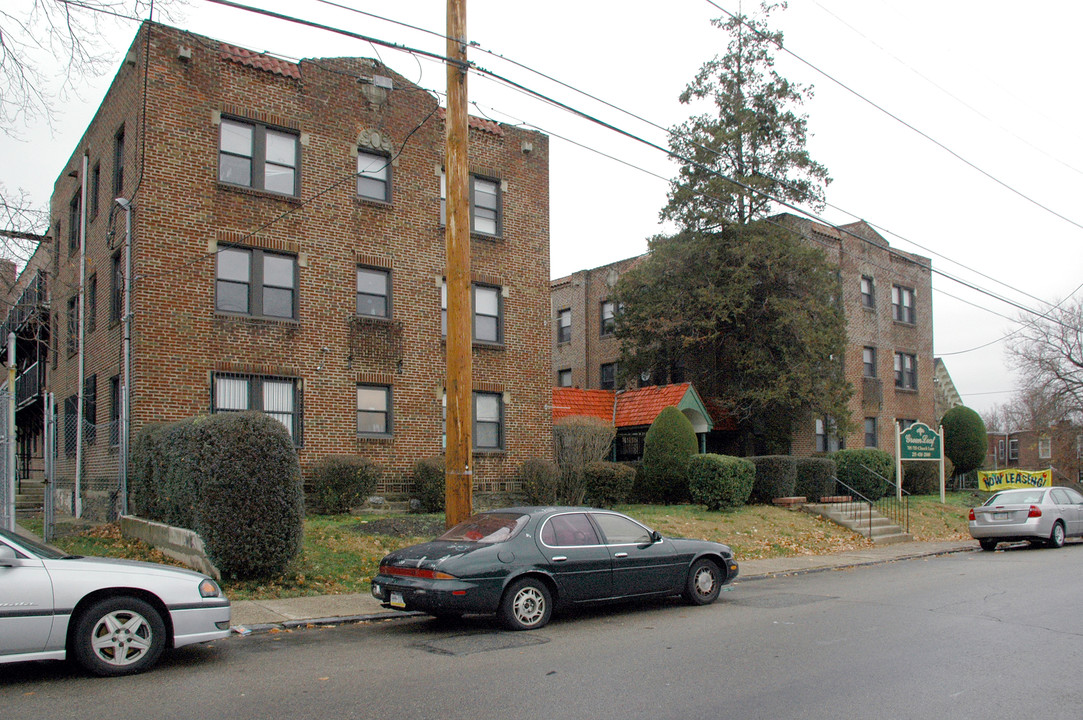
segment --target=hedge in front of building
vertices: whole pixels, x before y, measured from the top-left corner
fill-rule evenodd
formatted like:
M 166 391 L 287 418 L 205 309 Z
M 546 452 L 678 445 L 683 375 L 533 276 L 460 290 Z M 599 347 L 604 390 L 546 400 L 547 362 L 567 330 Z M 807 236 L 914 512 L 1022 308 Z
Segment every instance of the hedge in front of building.
M 446 472 L 445 458 L 441 456 L 436 456 L 417 461 L 414 465 L 412 476 L 414 487 L 414 493 L 419 499 L 422 512 L 431 513 L 445 512 L 446 498 Z
M 717 510 L 739 507 L 747 503 L 753 488 L 757 471 L 756 465 L 748 459 L 715 454 L 703 454 L 691 457 L 689 464 L 689 477 L 690 491 L 693 502 L 705 505 L 708 510 Z
M 584 474 L 586 498 L 595 507 L 609 508 L 627 501 L 632 489 L 636 474 L 635 468 L 627 464 L 603 461 L 587 463 L 584 467 Z
M 837 471 L 836 463 L 829 458 L 820 457 L 796 458 L 796 481 L 794 491 L 794 495 L 806 497 L 810 502 L 819 502 L 822 497 L 835 495 L 835 479 Z
M 776 498 L 785 497 L 790 497 L 794 495 L 797 473 L 795 457 L 785 455 L 768 455 L 747 458 L 756 466 L 755 478 L 751 498 L 753 503 L 769 503 Z
M 893 456 L 882 450 L 871 448 L 845 449 L 831 453 L 830 458 L 834 460 L 837 466 L 837 475 L 838 479 L 868 500 L 874 501 L 894 491 L 895 462 Z M 843 488 L 839 488 L 839 492 L 848 492 Z
M 150 426 L 139 434 L 133 444 L 133 489 L 138 500 L 132 504 L 154 520 L 196 531 L 203 540 L 208 556 L 224 575 L 242 579 L 280 575 L 302 548 L 304 501 L 300 467 L 292 441 L 283 424 L 260 412 L 242 412 L 202 416 L 160 426 Z
M 352 507 L 359 505 L 375 491 L 381 474 L 381 468 L 370 460 L 356 455 L 336 454 L 323 457 L 314 466 L 309 483 L 308 499 L 310 508 L 313 512 L 321 514 L 341 514 L 348 513 Z

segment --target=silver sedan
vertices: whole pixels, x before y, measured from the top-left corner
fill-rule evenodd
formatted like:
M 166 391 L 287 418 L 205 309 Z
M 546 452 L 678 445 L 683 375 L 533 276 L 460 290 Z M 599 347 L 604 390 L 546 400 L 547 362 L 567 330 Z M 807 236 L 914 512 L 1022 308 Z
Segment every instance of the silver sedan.
M 1053 548 L 1063 546 L 1066 537 L 1083 536 L 1083 495 L 1070 488 L 1055 487 L 1051 488 L 1027 488 L 1003 490 L 995 494 L 981 506 L 969 511 L 969 532 L 978 541 L 983 550 L 993 550 L 999 542 L 1028 541 L 1033 544 L 1044 543 Z
M 36 660 L 61 660 L 71 656 L 88 671 L 101 677 L 138 673 L 154 664 L 165 648 L 222 639 L 229 635 L 231 608 L 215 581 L 197 572 L 157 564 L 99 558 L 67 556 L 50 547 L 0 529 L 0 663 Z

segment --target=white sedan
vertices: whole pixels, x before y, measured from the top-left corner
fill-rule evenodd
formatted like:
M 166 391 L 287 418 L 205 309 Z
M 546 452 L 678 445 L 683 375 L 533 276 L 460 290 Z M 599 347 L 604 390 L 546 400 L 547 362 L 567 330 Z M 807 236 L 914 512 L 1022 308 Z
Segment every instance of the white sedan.
M 71 656 L 88 671 L 101 677 L 139 673 L 155 663 L 165 648 L 217 640 L 229 636 L 231 605 L 213 579 L 194 571 L 150 563 L 63 555 L 51 547 L 0 529 L 0 663 L 39 660 L 61 660 Z
M 1070 488 L 1062 487 L 1004 489 L 990 497 L 982 506 L 970 509 L 968 526 L 971 536 L 978 540 L 983 550 L 992 551 L 999 543 L 1025 540 L 1033 544 L 1043 543 L 1054 548 L 1062 546 L 1066 538 L 1083 535 L 1083 495 Z

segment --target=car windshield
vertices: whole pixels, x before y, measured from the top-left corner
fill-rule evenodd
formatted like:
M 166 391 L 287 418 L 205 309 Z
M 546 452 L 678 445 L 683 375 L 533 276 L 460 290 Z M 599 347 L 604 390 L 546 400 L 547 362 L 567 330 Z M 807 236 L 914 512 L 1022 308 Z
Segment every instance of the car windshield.
M 6 540 L 18 546 L 31 551 L 41 558 L 46 559 L 58 559 L 70 557 L 64 553 L 60 552 L 53 548 L 33 539 L 28 538 L 22 535 L 17 535 L 6 530 L 0 529 L 0 540 Z
M 1017 504 L 1040 504 L 1045 494 L 1045 490 L 1033 490 L 1026 489 L 1022 490 L 1013 490 L 1000 492 L 990 498 L 985 504 L 990 506 L 994 505 Z
M 515 536 L 526 524 L 528 519 L 527 515 L 515 513 L 481 513 L 473 516 L 453 527 L 440 536 L 437 540 L 450 541 L 466 541 L 482 543 L 495 543 L 504 542 Z

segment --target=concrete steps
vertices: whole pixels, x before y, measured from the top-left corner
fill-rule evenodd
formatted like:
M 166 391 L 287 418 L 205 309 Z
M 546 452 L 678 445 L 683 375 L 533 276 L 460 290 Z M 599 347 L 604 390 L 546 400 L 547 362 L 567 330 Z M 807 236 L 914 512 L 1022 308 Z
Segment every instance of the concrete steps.
M 21 481 L 19 490 L 16 496 L 16 517 L 23 517 L 35 515 L 40 515 L 43 511 L 44 506 L 45 486 L 43 483 L 30 481 Z
M 842 504 L 832 503 L 807 503 L 801 507 L 806 512 L 818 515 L 867 538 L 871 539 L 876 544 L 888 544 L 913 541 L 913 536 L 874 509 L 870 510 L 869 506 L 863 503 L 859 504 L 847 503 Z

